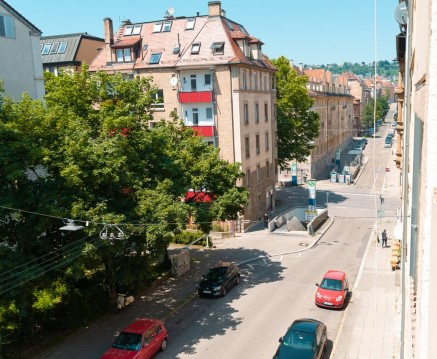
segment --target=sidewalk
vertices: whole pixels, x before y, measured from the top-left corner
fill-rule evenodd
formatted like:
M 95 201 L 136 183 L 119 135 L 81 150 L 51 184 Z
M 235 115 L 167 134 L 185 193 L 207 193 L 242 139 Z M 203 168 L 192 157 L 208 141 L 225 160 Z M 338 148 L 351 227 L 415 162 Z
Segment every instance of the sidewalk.
M 330 358 L 335 359 L 398 359 L 400 354 L 401 290 L 401 273 L 399 269 L 393 271 L 390 264 L 391 254 L 391 248 L 382 248 L 380 243 L 376 242 L 376 233 L 381 233 L 383 229 L 387 230 L 389 247 L 394 242 L 394 230 L 397 223 L 396 218 L 381 218 L 376 224 L 373 235 L 369 239 L 365 253 L 352 293 L 351 299 L 345 311 L 333 348 Z M 389 170 L 386 177 L 383 195 L 388 196 L 399 196 L 397 183 L 399 172 L 392 161 L 388 164 Z

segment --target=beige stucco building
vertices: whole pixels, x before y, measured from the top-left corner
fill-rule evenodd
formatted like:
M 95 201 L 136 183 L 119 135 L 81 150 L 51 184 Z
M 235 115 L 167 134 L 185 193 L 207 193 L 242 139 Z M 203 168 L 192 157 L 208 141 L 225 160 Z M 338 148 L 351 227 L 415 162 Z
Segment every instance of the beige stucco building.
M 274 210 L 275 201 L 275 184 L 277 180 L 277 152 L 275 106 L 275 68 L 262 51 L 262 42 L 249 34 L 244 26 L 228 18 L 218 1 L 209 1 L 208 6 L 208 15 L 198 15 L 191 17 L 166 15 L 162 20 L 138 23 L 123 22 L 122 26 L 114 32 L 111 18 L 104 19 L 105 49 L 91 62 L 90 71 L 120 72 L 128 76 L 151 76 L 158 89 L 157 100 L 153 107 L 155 120 L 168 119 L 174 110 L 187 126 L 191 126 L 210 144 L 218 147 L 222 158 L 232 163 L 239 162 L 245 176 L 239 185 L 246 187 L 250 194 L 250 203 L 244 212 L 245 224 L 257 223 L 266 211 Z
M 5 94 L 15 100 L 20 100 L 23 93 L 27 93 L 33 98 L 43 99 L 44 91 L 43 68 L 40 53 L 40 41 L 41 31 L 5 1 L 0 0 L 0 78 L 3 82 Z

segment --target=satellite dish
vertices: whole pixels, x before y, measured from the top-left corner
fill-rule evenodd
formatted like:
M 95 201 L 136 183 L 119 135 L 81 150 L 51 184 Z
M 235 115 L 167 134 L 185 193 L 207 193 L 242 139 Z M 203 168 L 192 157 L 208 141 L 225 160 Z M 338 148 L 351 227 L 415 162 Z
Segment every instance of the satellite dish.
M 172 77 L 170 80 L 170 83 L 173 87 L 177 85 L 178 81 L 176 77 Z
M 174 9 L 173 7 L 169 7 L 166 11 L 166 12 L 164 16 L 165 18 L 169 18 L 172 17 L 173 13 L 174 13 Z
M 395 18 L 397 22 L 401 25 L 406 25 L 407 23 L 408 13 L 408 9 L 405 1 L 402 1 L 402 2 L 398 4 L 395 10 Z

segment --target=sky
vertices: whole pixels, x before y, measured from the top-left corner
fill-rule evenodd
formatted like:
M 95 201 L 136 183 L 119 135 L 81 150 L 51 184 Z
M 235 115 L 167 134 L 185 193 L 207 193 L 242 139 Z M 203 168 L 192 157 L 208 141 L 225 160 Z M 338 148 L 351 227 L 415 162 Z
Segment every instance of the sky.
M 349 62 L 356 63 L 385 60 L 392 61 L 396 56 L 395 37 L 399 32 L 399 26 L 394 19 L 394 12 L 399 0 L 232 0 L 221 0 L 222 9 L 226 11 L 226 17 L 244 26 L 249 33 L 263 42 L 263 52 L 270 58 L 286 57 L 296 64 L 317 65 Z M 91 35 L 103 38 L 103 18 L 112 17 L 115 31 L 122 21 L 128 19 L 134 22 L 148 22 L 162 19 L 167 9 L 171 7 L 175 10 L 173 16 L 194 16 L 198 12 L 202 15 L 208 15 L 208 0 L 130 0 L 126 1 L 116 0 L 7 0 L 5 1 L 43 32 L 42 36 L 46 36 L 85 32 Z

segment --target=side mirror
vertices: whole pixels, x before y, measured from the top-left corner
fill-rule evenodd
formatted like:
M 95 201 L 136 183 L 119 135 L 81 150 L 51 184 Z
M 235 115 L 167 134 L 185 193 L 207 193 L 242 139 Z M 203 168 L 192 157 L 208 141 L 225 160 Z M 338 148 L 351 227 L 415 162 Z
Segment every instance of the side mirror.
M 283 337 L 280 337 L 279 340 L 279 342 L 282 342 L 283 341 Z
M 318 283 L 315 284 L 318 288 L 319 284 Z

